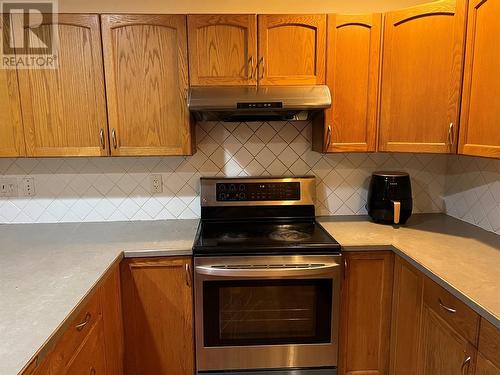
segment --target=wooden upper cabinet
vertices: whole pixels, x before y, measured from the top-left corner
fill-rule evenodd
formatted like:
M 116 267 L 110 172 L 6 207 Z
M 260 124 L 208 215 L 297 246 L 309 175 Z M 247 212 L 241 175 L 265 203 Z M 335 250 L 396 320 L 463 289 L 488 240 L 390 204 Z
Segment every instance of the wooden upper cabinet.
M 459 153 L 471 155 L 500 158 L 500 51 L 498 44 L 500 37 L 500 2 L 496 0 L 471 0 L 469 4 L 466 60 L 465 67 L 461 119 Z
M 379 69 L 382 14 L 370 14 L 368 15 L 328 15 L 327 81 L 332 97 L 332 107 L 325 112 L 325 152 L 364 152 L 376 150 Z
M 382 251 L 372 252 L 348 252 L 344 253 L 346 269 L 345 278 L 342 289 L 341 318 L 339 346 L 339 375 L 345 375 L 365 374 L 376 375 L 387 374 L 389 363 L 389 349 L 394 256 L 392 252 Z
M 182 15 L 102 15 L 102 29 L 111 149 L 113 155 L 187 155 L 193 152 L 191 137 L 190 118 L 187 106 L 188 76 L 186 16 Z
M 325 83 L 326 19 L 326 15 L 258 15 L 258 48 L 259 60 L 257 66 L 257 72 L 259 84 L 264 85 L 312 85 Z
M 23 131 L 18 85 L 17 78 L 15 70 L 0 69 L 0 157 L 16 157 L 25 155 L 25 145 Z
M 257 83 L 255 72 L 257 57 L 257 46 L 256 15 L 188 15 L 189 65 L 191 86 L 215 85 L 253 85 Z
M 448 153 L 456 151 L 464 44 L 465 20 L 465 0 L 442 0 L 386 14 L 385 22 L 381 98 L 381 111 L 379 145 L 380 151 Z
M 155 258 L 131 259 L 122 261 L 121 268 L 123 299 L 123 311 L 125 335 L 125 374 L 194 374 L 194 340 L 191 257 L 168 257 L 166 258 Z
M 108 154 L 106 110 L 99 19 L 97 15 L 70 14 L 59 14 L 56 27 L 59 39 L 58 69 L 18 69 L 18 76 L 27 153 L 28 156 L 100 156 Z M 40 33 L 51 33 L 51 24 L 45 22 L 38 29 Z

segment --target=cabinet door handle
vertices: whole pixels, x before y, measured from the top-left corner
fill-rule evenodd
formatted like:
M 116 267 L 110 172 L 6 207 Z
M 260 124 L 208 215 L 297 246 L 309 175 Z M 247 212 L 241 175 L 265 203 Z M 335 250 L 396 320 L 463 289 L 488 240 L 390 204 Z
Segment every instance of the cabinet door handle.
M 471 358 L 469 355 L 464 361 L 461 367 L 461 373 L 462 375 L 466 375 L 468 372 L 471 360 Z
M 348 269 L 348 263 L 347 258 L 344 258 L 344 278 L 345 280 Z
M 255 57 L 251 56 L 248 61 L 249 77 L 249 78 L 251 81 L 254 77 L 255 72 L 254 71 L 254 58 Z
M 189 287 L 191 287 L 191 267 L 189 263 L 186 263 L 185 265 L 185 269 L 186 285 Z
M 112 129 L 112 134 L 111 132 L 112 138 L 113 148 L 116 149 L 117 149 L 117 143 L 116 130 L 114 129 Z
M 453 123 L 450 123 L 448 131 L 448 144 L 451 146 L 453 146 L 454 141 L 453 136 Z
M 76 325 L 75 327 L 77 330 L 78 331 L 82 331 L 84 327 L 88 324 L 91 318 L 91 314 L 89 313 L 87 313 L 83 322 Z
M 96 375 L 96 370 L 93 366 L 90 370 L 90 373 L 88 374 L 92 375 Z
M 260 76 L 260 79 L 263 79 L 265 74 L 265 63 L 264 56 L 262 56 L 259 61 L 257 67 L 260 72 L 260 68 L 262 68 L 262 72 Z
M 440 297 L 438 300 L 440 307 L 449 313 L 451 313 L 453 314 L 457 312 L 457 310 L 449 307 L 445 305 L 444 304 L 441 299 Z
M 105 149 L 105 142 L 104 133 L 104 129 L 100 129 L 99 135 L 100 139 L 100 145 L 102 149 Z
M 326 152 L 329 150 L 331 144 L 331 140 L 332 132 L 331 124 L 329 124 L 327 128 L 327 140 L 325 153 Z

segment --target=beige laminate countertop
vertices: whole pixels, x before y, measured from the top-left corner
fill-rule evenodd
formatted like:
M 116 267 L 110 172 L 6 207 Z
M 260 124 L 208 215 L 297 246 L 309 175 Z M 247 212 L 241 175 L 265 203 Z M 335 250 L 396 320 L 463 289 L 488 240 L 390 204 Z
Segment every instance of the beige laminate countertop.
M 74 309 L 92 289 L 112 264 L 124 257 L 190 255 L 198 220 L 171 220 L 165 221 L 69 224 L 32 224 L 0 225 L 0 338 L 0 375 L 17 374 L 58 329 L 71 314 Z M 465 302 L 500 329 L 500 236 L 494 234 L 441 214 L 426 215 L 414 215 L 405 227 L 397 228 L 371 223 L 367 217 L 322 217 L 317 219 L 337 240 L 348 251 L 386 249 L 392 250 L 403 257 Z
M 424 214 L 413 216 L 405 226 L 397 227 L 373 223 L 366 217 L 322 217 L 317 220 L 342 246 L 344 251 L 383 249 L 391 249 L 464 302 L 478 313 L 500 329 L 500 236 L 483 230 L 477 227 L 442 214 Z
M 165 221 L 64 224 L 28 224 L 0 225 L 0 375 L 17 374 L 58 329 L 65 320 L 92 289 L 112 264 L 123 256 L 143 256 L 190 255 L 199 220 L 169 220 Z

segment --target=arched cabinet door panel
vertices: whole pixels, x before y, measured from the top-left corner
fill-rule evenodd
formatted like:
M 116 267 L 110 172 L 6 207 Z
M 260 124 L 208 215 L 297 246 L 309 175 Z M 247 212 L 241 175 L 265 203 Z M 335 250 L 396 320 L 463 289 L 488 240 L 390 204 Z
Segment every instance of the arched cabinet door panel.
M 27 153 L 28 156 L 103 156 L 108 155 L 106 108 L 99 19 L 97 15 L 75 14 L 58 14 L 56 29 L 58 36 L 58 67 L 54 69 L 18 69 L 18 76 Z M 38 29 L 41 36 L 51 34 L 53 25 L 52 20 L 45 20 Z
M 366 15 L 328 15 L 327 75 L 326 79 L 332 96 L 332 105 L 325 113 L 324 136 L 324 152 L 368 152 L 376 150 L 379 72 L 380 62 L 381 28 L 382 14 L 368 14 Z
M 379 151 L 411 152 L 452 153 L 456 152 L 457 144 L 459 109 L 461 91 L 465 27 L 465 0 L 442 0 L 386 14 L 384 38 L 382 80 L 381 85 L 381 107 Z
M 186 16 L 182 15 L 102 15 L 103 48 L 106 82 L 111 151 L 112 155 L 127 156 L 152 155 L 187 155 L 193 152 L 190 118 L 187 106 L 188 76 Z
M 470 155 L 500 158 L 500 50 L 498 44 L 500 37 L 500 2 L 496 0 L 473 0 L 469 2 L 467 45 L 462 104 L 459 153 Z
M 258 47 L 259 57 L 257 65 L 257 72 L 259 84 L 264 85 L 313 85 L 325 83 L 326 15 L 258 15 Z
M 256 85 L 257 40 L 256 27 L 256 16 L 243 14 L 237 15 L 188 15 L 189 65 L 191 86 L 217 85 Z

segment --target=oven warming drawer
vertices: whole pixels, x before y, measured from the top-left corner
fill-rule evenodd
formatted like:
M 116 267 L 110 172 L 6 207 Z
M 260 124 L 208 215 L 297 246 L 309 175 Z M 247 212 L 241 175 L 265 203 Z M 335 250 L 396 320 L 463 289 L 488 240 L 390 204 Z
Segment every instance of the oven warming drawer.
M 238 370 L 245 370 L 244 375 L 336 375 L 338 344 L 338 329 L 340 306 L 341 255 L 315 255 L 307 256 L 291 255 L 287 256 L 241 256 L 219 257 L 195 257 L 195 307 L 197 372 L 210 371 L 212 375 L 220 371 L 226 374 L 244 374 Z

